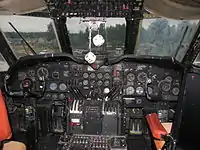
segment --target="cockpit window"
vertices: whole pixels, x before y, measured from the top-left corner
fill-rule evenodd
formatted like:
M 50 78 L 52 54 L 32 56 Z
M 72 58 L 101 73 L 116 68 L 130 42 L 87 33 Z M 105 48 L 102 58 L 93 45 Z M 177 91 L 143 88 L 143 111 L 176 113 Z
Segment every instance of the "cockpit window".
M 0 72 L 3 72 L 8 70 L 9 66 L 8 64 L 0 52 Z
M 32 53 L 28 47 L 23 41 L 20 37 L 9 24 L 10 21 L 14 26 L 26 40 L 36 52 L 38 54 L 60 52 L 59 43 L 57 39 L 57 37 L 55 33 L 53 21 L 49 18 L 36 17 L 24 16 L 0 16 L 0 27 L 7 39 L 10 46 L 15 54 L 18 58 L 28 55 L 32 55 Z
M 123 55 L 124 53 L 124 49 L 126 30 L 126 22 L 124 18 L 105 18 L 107 19 L 99 18 L 83 18 L 85 19 L 79 18 L 68 18 L 66 24 L 68 28 L 69 36 L 74 55 L 80 59 L 83 59 L 84 54 L 88 53 L 89 49 L 89 31 L 90 27 L 92 28 L 91 41 L 91 51 L 98 55 L 98 57 L 118 57 Z M 105 39 L 104 43 L 100 46 L 96 46 L 94 40 L 96 35 L 100 35 Z M 99 58 L 102 59 L 104 58 Z
M 140 33 L 138 40 L 138 43 L 135 50 L 135 55 L 140 55 L 161 56 L 169 56 L 174 57 L 178 60 L 181 61 L 189 47 L 190 44 L 197 29 L 198 24 L 198 20 L 187 21 L 181 20 L 176 20 L 160 18 L 156 18 L 154 19 L 144 19 L 142 22 Z

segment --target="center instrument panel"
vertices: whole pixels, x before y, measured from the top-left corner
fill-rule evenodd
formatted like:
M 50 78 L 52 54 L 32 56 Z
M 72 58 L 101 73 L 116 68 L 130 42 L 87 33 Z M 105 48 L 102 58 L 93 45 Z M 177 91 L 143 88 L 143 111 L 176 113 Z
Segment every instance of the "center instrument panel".
M 37 60 L 35 62 L 27 61 L 32 64 L 27 64 L 22 61 L 21 65 L 11 70 L 9 74 L 5 77 L 5 88 L 8 98 L 8 109 L 11 117 L 16 119 L 12 119 L 13 129 L 18 131 L 25 132 L 29 131 L 35 121 L 38 126 L 37 128 L 41 135 L 45 135 L 50 132 L 57 134 L 65 134 L 58 142 L 62 150 L 67 149 L 78 149 L 81 147 L 87 147 L 90 149 L 127 149 L 126 137 L 119 135 L 142 135 L 146 132 L 146 128 L 144 120 L 144 109 L 155 109 L 158 113 L 159 117 L 162 122 L 169 121 L 171 105 L 177 102 L 180 91 L 182 76 L 181 71 L 175 67 L 162 67 L 151 60 L 150 62 L 144 61 L 134 61 L 120 60 L 113 63 L 95 64 L 91 65 L 85 64 L 71 60 L 67 60 L 65 59 L 54 59 L 41 62 Z

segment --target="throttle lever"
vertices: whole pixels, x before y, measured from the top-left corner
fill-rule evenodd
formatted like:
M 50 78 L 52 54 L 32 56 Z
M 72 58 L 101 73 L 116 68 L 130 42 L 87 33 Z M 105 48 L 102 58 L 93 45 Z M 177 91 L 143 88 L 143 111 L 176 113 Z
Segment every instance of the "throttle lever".
M 114 93 L 113 92 L 112 99 L 113 99 L 119 95 L 120 93 L 120 86 L 118 89 L 117 87 Z M 119 92 L 118 93 L 118 91 L 119 91 Z
M 70 87 L 68 88 L 71 93 L 73 96 L 74 97 L 77 99 L 77 96 L 72 87 Z
M 116 90 L 116 87 L 113 87 L 107 95 L 107 97 L 111 97 L 113 92 Z

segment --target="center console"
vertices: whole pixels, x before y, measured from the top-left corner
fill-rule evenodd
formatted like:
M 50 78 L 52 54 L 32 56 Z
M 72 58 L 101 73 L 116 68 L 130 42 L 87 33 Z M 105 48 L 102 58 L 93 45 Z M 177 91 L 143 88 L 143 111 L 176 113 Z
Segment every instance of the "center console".
M 59 149 L 62 150 L 100 150 L 125 150 L 127 149 L 126 138 L 125 136 L 113 136 L 93 135 L 77 134 L 79 135 L 67 136 L 61 137 L 59 143 Z

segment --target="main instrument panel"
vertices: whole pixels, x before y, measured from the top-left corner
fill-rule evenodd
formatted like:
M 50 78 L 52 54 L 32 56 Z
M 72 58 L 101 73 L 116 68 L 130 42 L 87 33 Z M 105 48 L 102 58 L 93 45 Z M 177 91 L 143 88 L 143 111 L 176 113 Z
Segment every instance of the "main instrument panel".
M 56 63 L 52 62 L 53 63 L 45 63 L 19 70 L 16 75 L 15 81 L 14 81 L 12 86 L 12 90 L 19 92 L 22 88 L 23 81 L 26 79 L 29 79 L 33 81 L 33 87 L 37 86 L 37 80 L 44 76 L 46 83 L 46 87 L 45 94 L 43 99 L 48 100 L 63 100 L 66 98 L 66 94 L 70 93 L 73 98 L 78 99 L 84 99 L 89 98 L 95 99 L 100 98 L 102 99 L 108 97 L 109 99 L 113 99 L 121 97 L 145 97 L 148 92 L 151 95 L 159 96 L 159 100 L 170 101 L 176 101 L 178 97 L 181 78 L 180 72 L 170 69 L 166 69 L 158 67 L 154 65 L 128 62 L 124 62 L 113 65 L 107 66 L 101 66 L 98 70 L 95 63 L 92 67 L 88 65 L 75 63 L 76 62 L 60 62 Z

